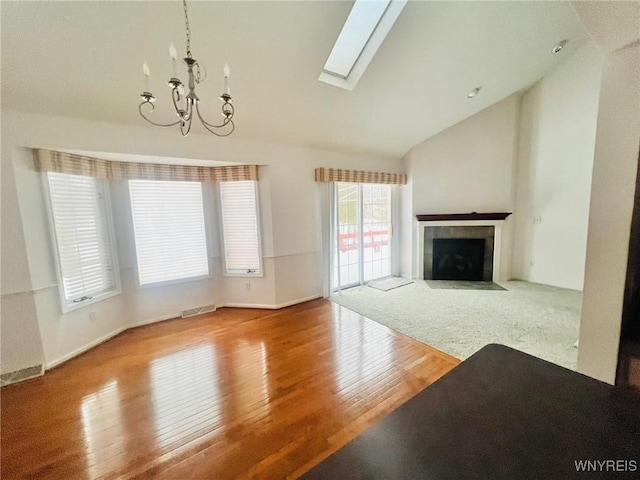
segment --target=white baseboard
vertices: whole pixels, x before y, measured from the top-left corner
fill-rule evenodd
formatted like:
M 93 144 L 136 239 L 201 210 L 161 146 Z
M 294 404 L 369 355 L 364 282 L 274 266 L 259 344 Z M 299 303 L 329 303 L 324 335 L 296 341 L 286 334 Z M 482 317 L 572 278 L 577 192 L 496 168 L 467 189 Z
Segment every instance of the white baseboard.
M 55 367 L 111 339 L 123 332 L 130 329 L 149 324 L 156 323 L 167 320 L 178 318 L 181 317 L 179 313 L 176 314 L 168 315 L 154 319 L 142 321 L 135 324 L 124 327 L 121 327 L 87 344 L 73 351 L 46 364 L 45 371 Z
M 180 312 L 175 313 L 148 320 L 144 320 L 128 326 L 119 328 L 79 348 L 46 364 L 45 370 L 51 369 L 101 344 L 123 332 L 129 329 L 182 317 Z M 255 304 L 233 303 L 217 304 L 216 308 L 227 307 L 264 309 L 279 309 L 323 297 L 318 294 L 275 305 L 273 304 Z
M 317 294 L 295 300 L 283 303 L 276 306 L 275 308 L 282 308 L 313 300 L 320 298 L 324 298 L 322 294 Z
M 287 302 L 279 304 L 266 304 L 244 303 L 224 303 L 217 306 L 219 307 L 244 308 L 267 309 L 279 309 L 294 305 L 315 299 L 322 298 L 322 294 L 317 294 Z
M 166 315 L 152 319 L 148 320 L 144 320 L 130 325 L 123 329 L 122 331 L 142 326 L 174 319 L 181 318 L 181 312 L 176 312 L 178 313 Z
M 121 327 L 85 345 L 59 358 L 47 363 L 45 366 L 45 370 L 48 370 L 57 366 L 85 352 L 90 349 L 95 347 L 109 340 L 122 332 L 128 328 Z

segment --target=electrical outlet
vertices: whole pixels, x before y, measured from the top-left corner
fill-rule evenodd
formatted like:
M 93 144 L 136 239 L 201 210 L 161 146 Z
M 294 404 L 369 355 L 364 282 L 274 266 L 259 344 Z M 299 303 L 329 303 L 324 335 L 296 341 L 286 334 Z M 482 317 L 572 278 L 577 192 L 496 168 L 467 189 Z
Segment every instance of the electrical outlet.
M 246 291 L 251 291 L 251 283 L 246 281 L 245 286 Z
M 93 322 L 96 321 L 97 317 L 97 315 L 95 311 L 91 311 L 90 313 L 89 311 L 89 320 Z
M 535 263 L 532 259 L 530 262 L 530 266 L 534 266 Z

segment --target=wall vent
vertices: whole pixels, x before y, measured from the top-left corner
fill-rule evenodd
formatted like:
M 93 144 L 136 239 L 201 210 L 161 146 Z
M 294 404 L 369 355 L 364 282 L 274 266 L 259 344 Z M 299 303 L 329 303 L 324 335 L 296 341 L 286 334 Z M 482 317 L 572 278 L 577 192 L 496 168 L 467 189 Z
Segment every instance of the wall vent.
M 216 306 L 212 304 L 182 311 L 181 316 L 182 318 L 186 318 L 195 316 L 216 311 Z

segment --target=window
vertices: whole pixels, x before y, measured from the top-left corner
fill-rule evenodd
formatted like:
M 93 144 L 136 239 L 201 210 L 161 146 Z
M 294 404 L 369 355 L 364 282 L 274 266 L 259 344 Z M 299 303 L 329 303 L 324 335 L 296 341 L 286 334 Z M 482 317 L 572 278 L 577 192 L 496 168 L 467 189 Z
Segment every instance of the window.
M 119 282 L 111 221 L 109 214 L 108 195 L 105 183 L 91 177 L 48 172 L 47 178 L 52 228 L 55 242 L 62 311 L 67 312 L 104 299 L 119 293 Z
M 202 184 L 195 182 L 139 180 L 130 180 L 129 185 L 136 249 L 139 281 L 140 285 L 145 285 L 184 279 L 192 279 L 209 275 L 209 270 L 203 207 Z
M 246 275 L 261 275 L 261 260 L 256 193 L 256 181 L 233 181 L 231 182 L 220 182 L 221 205 L 226 269 L 227 274 Z

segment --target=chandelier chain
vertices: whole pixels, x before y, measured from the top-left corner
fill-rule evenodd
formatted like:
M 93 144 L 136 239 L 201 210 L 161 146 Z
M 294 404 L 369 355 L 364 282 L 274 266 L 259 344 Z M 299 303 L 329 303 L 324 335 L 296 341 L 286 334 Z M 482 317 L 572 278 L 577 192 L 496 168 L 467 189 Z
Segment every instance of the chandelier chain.
M 185 26 L 187 45 L 187 56 L 188 58 L 192 58 L 192 54 L 190 48 L 191 35 L 189 19 L 188 16 L 186 0 L 183 0 L 183 6 L 185 18 Z

